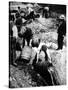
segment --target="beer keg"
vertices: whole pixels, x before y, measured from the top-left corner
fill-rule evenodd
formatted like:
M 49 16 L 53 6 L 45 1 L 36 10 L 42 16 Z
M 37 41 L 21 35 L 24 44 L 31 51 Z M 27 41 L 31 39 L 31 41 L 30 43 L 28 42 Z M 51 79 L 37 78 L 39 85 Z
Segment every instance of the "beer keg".
M 28 46 L 24 46 L 24 47 L 21 54 L 21 58 L 24 60 L 29 61 L 32 53 L 32 49 Z

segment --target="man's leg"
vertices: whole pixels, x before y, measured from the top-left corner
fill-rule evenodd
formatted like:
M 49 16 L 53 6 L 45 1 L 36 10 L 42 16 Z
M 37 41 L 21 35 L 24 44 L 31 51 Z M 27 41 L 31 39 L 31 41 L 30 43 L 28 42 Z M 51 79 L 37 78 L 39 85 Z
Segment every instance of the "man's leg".
M 25 39 L 23 37 L 23 48 L 25 45 Z
M 27 39 L 27 44 L 29 47 L 30 41 L 30 39 Z
M 63 35 L 58 35 L 58 49 L 62 49 L 63 47 Z

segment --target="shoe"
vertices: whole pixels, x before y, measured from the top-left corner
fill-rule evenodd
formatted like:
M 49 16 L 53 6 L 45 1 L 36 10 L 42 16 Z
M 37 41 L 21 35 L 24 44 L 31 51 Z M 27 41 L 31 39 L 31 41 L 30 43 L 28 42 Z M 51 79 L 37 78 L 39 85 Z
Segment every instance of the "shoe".
M 60 50 L 62 48 L 58 48 L 55 50 Z

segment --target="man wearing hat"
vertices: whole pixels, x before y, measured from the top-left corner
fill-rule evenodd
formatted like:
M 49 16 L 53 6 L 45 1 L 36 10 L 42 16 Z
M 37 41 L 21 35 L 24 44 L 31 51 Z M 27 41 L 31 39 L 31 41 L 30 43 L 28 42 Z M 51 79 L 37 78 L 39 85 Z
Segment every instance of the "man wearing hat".
M 66 34 L 66 25 L 65 16 L 64 15 L 60 15 L 59 20 L 60 22 L 61 20 L 61 25 L 59 27 L 57 32 L 58 34 L 58 38 L 57 43 L 58 41 L 58 46 L 57 50 L 64 48 L 63 47 L 63 41 L 64 37 Z
M 49 14 L 49 7 L 44 7 L 43 10 L 43 16 L 46 18 L 48 18 Z

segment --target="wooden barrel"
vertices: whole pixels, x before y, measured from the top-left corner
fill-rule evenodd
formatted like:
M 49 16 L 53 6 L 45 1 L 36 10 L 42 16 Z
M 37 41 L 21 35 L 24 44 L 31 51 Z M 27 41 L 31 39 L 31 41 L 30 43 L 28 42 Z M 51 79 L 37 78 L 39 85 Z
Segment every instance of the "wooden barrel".
M 29 60 L 31 56 L 32 52 L 32 49 L 28 46 L 24 46 L 24 48 L 23 48 L 21 56 L 23 60 L 24 59 Z

